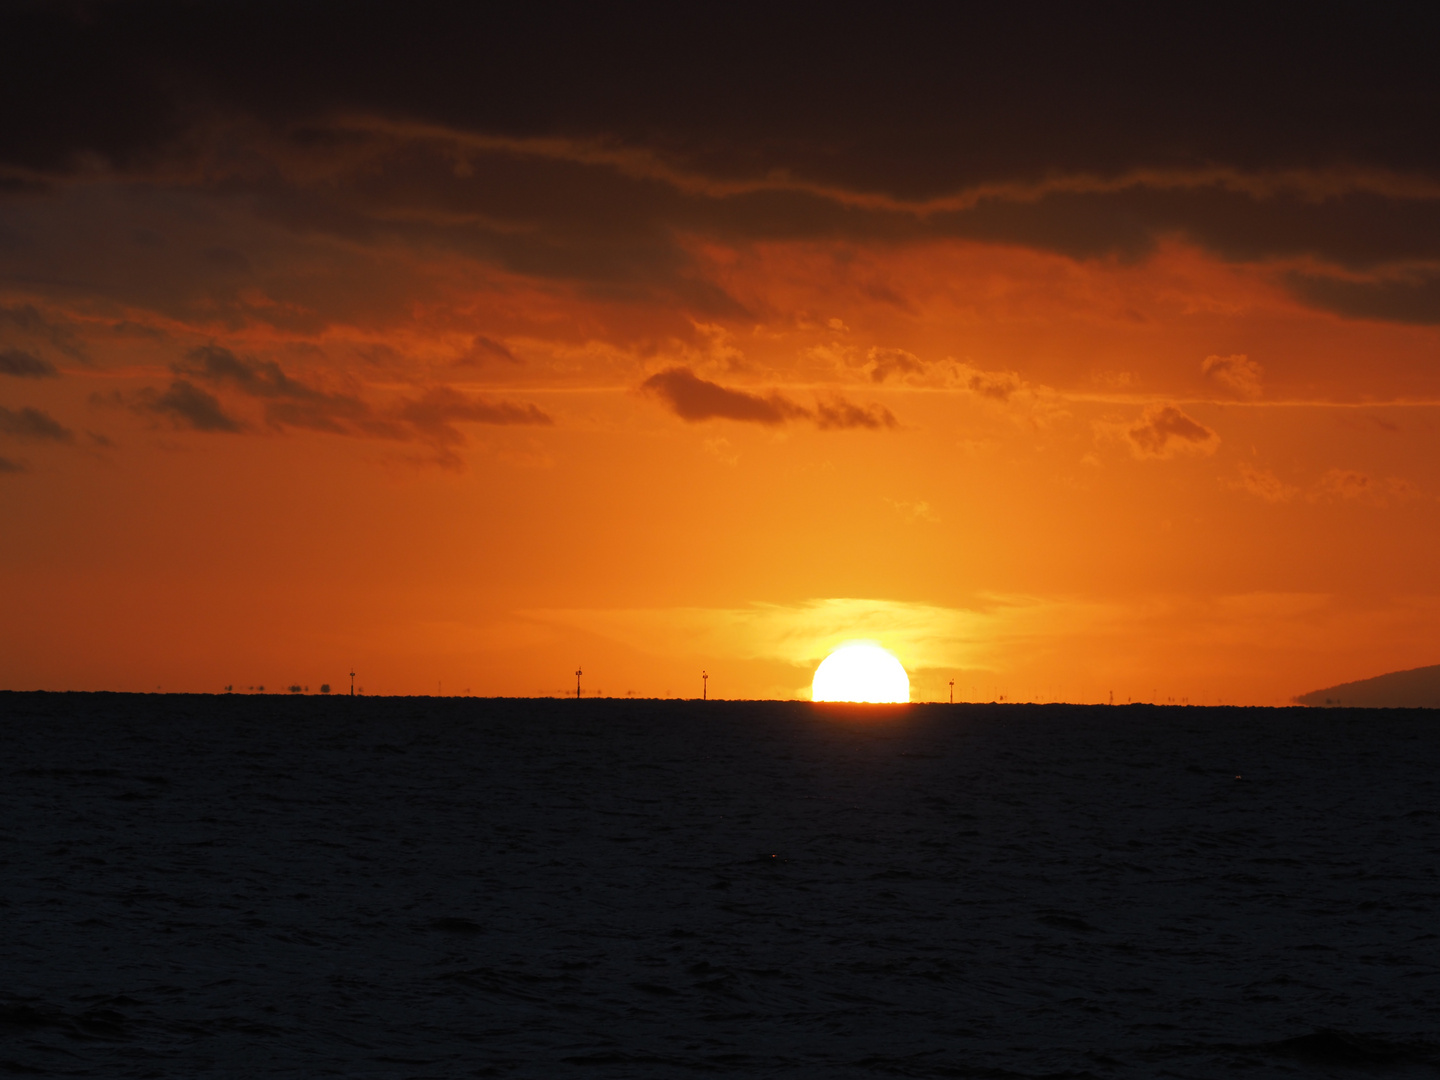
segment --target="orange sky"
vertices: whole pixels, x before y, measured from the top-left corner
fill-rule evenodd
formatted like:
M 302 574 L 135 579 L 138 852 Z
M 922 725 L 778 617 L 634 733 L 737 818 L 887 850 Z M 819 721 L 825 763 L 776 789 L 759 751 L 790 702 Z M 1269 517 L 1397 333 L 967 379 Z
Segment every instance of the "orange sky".
M 1058 155 L 1043 173 L 1002 164 L 980 178 L 869 178 L 799 156 L 788 170 L 601 129 L 506 131 L 413 110 L 370 110 L 360 99 L 317 118 L 332 140 L 297 137 L 295 124 L 236 106 L 210 112 L 136 156 L 8 150 L 0 236 L 0 688 L 204 690 L 346 683 L 353 664 L 367 692 L 547 695 L 572 690 L 577 663 L 592 693 L 698 696 L 703 668 L 713 697 L 804 696 L 815 664 L 840 640 L 874 637 L 906 663 L 915 699 L 1010 699 L 1277 704 L 1317 687 L 1437 661 L 1440 584 L 1432 547 L 1440 521 L 1440 320 L 1431 297 L 1440 254 L 1379 227 L 1375 201 L 1428 227 L 1440 197 L 1429 166 L 1386 160 L 1131 159 L 1104 167 Z

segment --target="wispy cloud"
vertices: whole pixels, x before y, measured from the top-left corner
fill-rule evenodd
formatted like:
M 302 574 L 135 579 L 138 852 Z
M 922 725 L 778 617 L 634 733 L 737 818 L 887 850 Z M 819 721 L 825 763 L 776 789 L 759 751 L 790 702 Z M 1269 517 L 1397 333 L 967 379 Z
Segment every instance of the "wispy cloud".
M 325 390 L 286 372 L 277 362 L 241 356 L 224 347 L 209 345 L 192 349 L 172 370 L 185 377 L 174 380 L 166 391 L 146 387 L 130 398 L 132 410 L 165 419 L 176 426 L 209 433 L 237 433 L 259 429 L 226 407 L 218 395 L 192 383 L 195 379 L 229 396 L 231 402 L 248 400 L 262 407 L 265 426 L 275 431 L 297 429 L 338 435 L 427 444 L 433 451 L 432 461 L 456 469 L 464 464 L 455 451 L 468 441 L 456 424 L 551 426 L 553 419 L 535 405 L 475 398 L 447 386 L 434 386 L 409 399 L 404 397 L 376 406 L 355 394 Z
M 1201 370 L 1204 375 L 1238 397 L 1249 400 L 1259 399 L 1263 394 L 1262 367 L 1243 353 L 1229 356 L 1209 355 L 1202 361 Z
M 54 349 L 76 361 L 87 362 L 88 356 L 71 321 L 47 314 L 30 302 L 11 305 L 0 304 L 0 329 L 6 330 L 6 336 L 18 336 L 31 346 L 38 344 Z
M 871 379 L 879 384 L 893 377 L 900 378 L 911 375 L 920 375 L 926 371 L 927 365 L 915 354 L 905 349 L 872 347 L 867 354 L 867 368 Z
M 508 364 L 519 364 L 520 360 L 506 345 L 489 337 L 477 334 L 472 337 L 470 346 L 456 361 L 456 366 L 478 366 L 498 360 Z
M 725 387 L 701 378 L 685 367 L 672 367 L 648 377 L 641 386 L 641 390 L 662 400 L 681 419 L 692 422 L 714 419 L 726 419 L 774 426 L 808 415 L 806 410 L 778 393 L 763 396 Z
M 37 441 L 52 441 L 69 443 L 74 441 L 74 434 L 48 414 L 32 407 L 23 407 L 16 411 L 0 406 L 0 433 L 23 439 Z
M 350 434 L 355 424 L 363 425 L 372 418 L 367 405 L 354 395 L 327 392 L 290 376 L 276 362 L 242 357 L 223 347 L 209 345 L 190 349 L 184 362 L 174 366 L 177 372 L 264 402 L 266 422 L 276 428 L 292 427 L 337 434 Z
M 38 378 L 57 377 L 59 373 L 54 364 L 25 351 L 14 348 L 0 350 L 0 375 L 5 375 L 24 378 Z
M 1017 373 L 1010 371 L 985 371 L 968 364 L 960 364 L 955 367 L 955 379 L 961 387 L 981 397 L 1000 403 L 1008 403 L 1018 393 L 1028 388 L 1028 384 Z
M 648 377 L 639 389 L 663 401 L 680 418 L 689 422 L 723 419 L 777 426 L 796 420 L 811 421 L 821 430 L 892 429 L 900 425 L 888 408 L 878 404 L 858 405 L 837 394 L 821 395 L 814 408 L 803 406 L 776 392 L 762 395 L 726 387 L 702 378 L 686 367 L 672 367 Z
M 1143 458 L 1168 458 L 1181 454 L 1213 454 L 1220 443 L 1219 436 L 1212 430 L 1186 414 L 1175 404 L 1147 406 L 1141 417 L 1123 429 L 1124 436 L 1135 456 Z
M 1243 464 L 1239 468 L 1239 479 L 1234 486 L 1268 502 L 1277 503 L 1291 501 L 1300 494 L 1300 488 L 1284 482 L 1272 471 Z
M 1271 503 L 1289 502 L 1302 497 L 1310 503 L 1337 501 L 1357 501 L 1376 506 L 1387 506 L 1393 501 L 1404 502 L 1425 498 L 1424 492 L 1413 482 L 1397 476 L 1378 477 L 1357 469 L 1331 468 L 1314 480 L 1303 484 L 1286 482 L 1270 470 L 1242 464 L 1239 469 L 1239 478 L 1232 486 Z
M 210 433 L 237 433 L 245 430 L 245 424 L 226 413 L 218 398 L 186 380 L 176 379 L 163 391 L 147 387 L 137 392 L 131 407 L 137 413 L 154 416 L 166 420 L 175 427 Z
M 877 403 L 862 406 L 849 401 L 839 394 L 826 394 L 819 398 L 811 416 L 820 430 L 882 430 L 899 428 L 899 422 L 888 409 Z
M 551 417 L 532 404 L 519 404 L 508 402 L 490 402 L 470 397 L 446 386 L 437 386 L 426 391 L 419 398 L 403 402 L 394 409 L 393 415 L 409 424 L 420 434 L 437 445 L 450 446 L 463 444 L 466 438 L 453 426 L 457 421 L 493 425 L 529 425 L 548 426 L 554 423 Z
M 941 519 L 929 502 L 924 500 L 896 500 L 887 498 L 885 501 L 890 504 L 895 511 L 909 522 L 915 522 L 938 523 Z
M 1318 491 L 1326 495 L 1346 499 L 1356 499 L 1372 495 L 1375 491 L 1375 487 L 1370 476 L 1356 469 L 1330 469 L 1322 478 L 1318 485 Z

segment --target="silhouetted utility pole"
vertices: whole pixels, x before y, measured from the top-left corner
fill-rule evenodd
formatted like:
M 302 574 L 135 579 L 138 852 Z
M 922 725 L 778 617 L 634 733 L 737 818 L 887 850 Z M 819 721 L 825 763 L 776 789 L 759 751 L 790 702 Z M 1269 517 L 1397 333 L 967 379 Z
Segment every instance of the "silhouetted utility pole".
M 355 686 L 354 682 L 355 674 L 354 669 L 349 673 L 351 680 L 350 696 L 355 696 Z
M 581 687 L 580 678 L 583 672 L 578 666 L 575 673 L 577 680 L 577 686 L 576 695 L 578 701 L 581 696 Z
M 949 682 L 950 692 L 949 690 L 950 697 L 950 701 L 949 703 L 953 705 L 954 701 L 954 686 L 955 680 L 952 678 Z
M 702 669 L 702 701 L 708 700 L 708 673 Z

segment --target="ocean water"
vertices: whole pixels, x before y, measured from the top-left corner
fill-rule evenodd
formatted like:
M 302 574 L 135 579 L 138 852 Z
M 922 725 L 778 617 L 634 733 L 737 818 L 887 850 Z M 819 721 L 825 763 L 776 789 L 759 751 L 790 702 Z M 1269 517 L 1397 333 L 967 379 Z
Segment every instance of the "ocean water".
M 92 1077 L 1147 1077 L 1440 1076 L 1440 712 L 1032 706 L 814 707 L 809 704 L 0 694 L 0 1073 Z

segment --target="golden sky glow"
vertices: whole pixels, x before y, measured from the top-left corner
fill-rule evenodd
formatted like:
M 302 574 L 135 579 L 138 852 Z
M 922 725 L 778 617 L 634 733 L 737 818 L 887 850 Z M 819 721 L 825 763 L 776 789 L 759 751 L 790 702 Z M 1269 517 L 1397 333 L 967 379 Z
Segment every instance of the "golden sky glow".
M 712 696 L 805 696 L 813 667 L 843 639 L 880 638 L 909 670 L 914 700 L 1013 698 L 1278 703 L 1314 687 L 1435 662 L 1440 596 L 1433 546 L 1440 520 L 1439 244 L 1428 239 L 1440 197 L 1440 171 L 1384 153 L 1257 159 L 1221 144 L 1163 161 L 1136 148 L 1111 162 L 1078 158 L 1058 134 L 1046 168 L 999 151 L 987 167 L 893 156 L 882 176 L 814 132 L 749 142 L 719 120 L 692 145 L 658 112 L 654 138 L 577 116 L 565 132 L 365 96 L 279 117 L 230 86 L 213 110 L 108 150 L 78 126 L 65 153 L 19 138 L 7 150 L 0 204 L 0 585 L 11 613 L 0 633 L 0 687 L 136 690 L 338 684 L 353 663 L 372 693 L 560 694 L 580 660 L 596 693 L 698 696 L 704 667 Z M 793 149 L 783 168 L 747 156 L 751 144 Z

